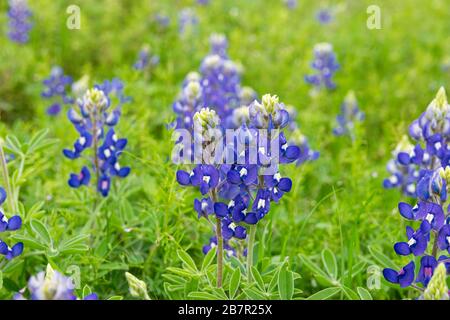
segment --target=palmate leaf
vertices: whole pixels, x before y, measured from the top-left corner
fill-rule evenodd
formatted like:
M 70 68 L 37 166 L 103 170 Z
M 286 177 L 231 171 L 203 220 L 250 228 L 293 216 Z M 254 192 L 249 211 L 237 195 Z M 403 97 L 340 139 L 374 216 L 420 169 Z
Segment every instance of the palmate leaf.
M 73 237 L 63 241 L 59 244 L 59 251 L 62 253 L 77 253 L 89 250 L 89 248 L 85 243 L 87 240 L 89 236 L 84 234 L 80 235 L 77 235 Z
M 51 248 L 53 244 L 53 241 L 51 237 L 50 233 L 47 228 L 43 223 L 38 220 L 34 219 L 30 219 L 30 226 L 35 235 L 49 248 Z
M 5 140 L 6 142 L 5 146 L 4 147 L 7 152 L 11 152 L 17 155 L 23 155 L 22 150 L 22 146 L 20 142 L 16 137 L 12 135 L 8 135 Z

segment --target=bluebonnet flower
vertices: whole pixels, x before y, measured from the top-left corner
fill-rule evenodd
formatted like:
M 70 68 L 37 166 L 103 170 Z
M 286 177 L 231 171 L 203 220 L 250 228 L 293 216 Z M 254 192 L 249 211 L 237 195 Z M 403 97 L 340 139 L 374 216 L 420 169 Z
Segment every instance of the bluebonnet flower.
M 322 9 L 318 11 L 316 15 L 316 19 L 322 24 L 329 24 L 332 20 L 333 18 L 331 13 L 330 10 L 326 9 Z
M 339 65 L 336 58 L 332 45 L 328 43 L 320 43 L 315 45 L 314 50 L 314 60 L 310 66 L 317 72 L 314 74 L 305 76 L 305 81 L 310 84 L 317 88 L 321 88 L 334 89 L 336 86 L 332 79 L 335 72 L 339 69 Z
M 32 24 L 30 21 L 32 14 L 31 10 L 30 10 L 26 0 L 9 0 L 9 8 L 8 15 L 9 21 L 8 26 L 9 28 L 8 35 L 11 40 L 18 43 L 23 44 L 29 41 L 29 33 L 32 28 Z
M 304 135 L 300 129 L 300 127 L 297 122 L 297 116 L 298 118 L 297 112 L 294 106 L 288 105 L 285 107 L 288 112 L 291 120 L 290 121 L 288 128 L 291 132 L 290 138 L 290 142 L 300 148 L 300 155 L 296 161 L 297 167 L 305 162 L 317 160 L 321 154 L 319 152 L 312 149 L 309 144 L 308 138 Z
M 208 5 L 210 2 L 210 0 L 197 0 L 197 3 L 200 5 Z
M 297 8 L 298 4 L 298 1 L 296 0 L 284 0 L 285 5 L 290 9 L 294 9 Z
M 395 173 L 396 179 L 385 181 L 385 186 L 394 187 L 394 183 L 400 186 L 403 184 L 402 179 L 411 179 L 410 171 L 415 170 L 410 183 L 416 187 L 410 189 L 410 195 L 418 199 L 415 206 L 401 202 L 399 206 L 399 211 L 402 217 L 419 225 L 417 229 L 407 227 L 407 241 L 395 243 L 394 249 L 397 254 L 404 256 L 412 255 L 421 257 L 419 271 L 416 276 L 413 269 L 410 273 L 417 283 L 421 283 L 423 287 L 427 287 L 439 262 L 448 263 L 448 259 L 444 255 L 439 256 L 440 250 L 448 250 L 450 237 L 448 193 L 449 189 L 450 175 L 448 138 L 450 137 L 450 107 L 447 102 L 445 91 L 441 88 L 436 97 L 429 105 L 427 109 L 420 117 L 411 124 L 409 131 L 412 138 L 418 143 L 414 146 L 404 138 L 401 145 L 395 154 L 395 165 L 399 168 L 404 167 L 403 171 Z M 392 270 L 386 269 L 384 273 L 386 280 L 395 283 Z M 403 283 L 403 287 L 412 284 L 408 281 Z
M 414 207 L 406 203 L 399 203 L 399 211 L 402 217 L 408 220 L 420 222 L 418 230 L 408 226 L 406 230 L 407 242 L 399 242 L 394 245 L 394 250 L 398 255 L 407 256 L 412 255 L 417 256 L 421 256 L 420 268 L 416 278 L 414 274 L 414 270 L 412 270 L 412 278 L 426 287 L 428 284 L 438 263 L 438 250 L 447 250 L 450 238 L 448 236 L 449 232 L 448 221 L 444 212 L 445 205 L 448 213 L 447 194 L 447 184 L 450 179 L 450 166 L 445 169 L 441 168 L 434 171 L 428 172 L 421 178 L 417 185 L 417 191 L 418 203 Z M 384 274 L 386 279 L 391 282 L 395 282 L 393 276 L 393 272 L 389 269 L 385 269 Z M 432 243 L 431 255 L 426 253 L 430 243 Z M 412 282 L 407 285 L 405 281 L 402 286 L 409 286 Z
M 154 20 L 158 25 L 159 27 L 163 28 L 167 28 L 170 24 L 170 20 L 169 16 L 168 16 L 164 14 L 158 13 L 153 16 Z
M 353 91 L 350 91 L 346 96 L 341 106 L 341 113 L 337 115 L 336 119 L 337 123 L 337 127 L 333 128 L 333 134 L 337 136 L 348 134 L 353 138 L 354 134 L 354 130 L 355 122 L 360 122 L 364 120 L 365 116 L 364 112 L 359 109 L 358 103 L 355 95 Z
M 387 163 L 387 171 L 392 175 L 383 181 L 383 185 L 386 189 L 395 188 L 401 189 L 404 194 L 411 197 L 416 197 L 416 187 L 417 183 L 426 172 L 419 167 L 423 162 L 418 160 L 423 158 L 423 152 L 419 145 L 415 147 L 409 141 L 408 137 L 404 135 L 394 151 L 392 152 L 393 158 Z M 410 159 L 414 159 L 411 164 L 407 160 L 408 165 L 404 166 L 406 154 Z M 416 152 L 421 157 L 417 158 Z
M 203 249 L 206 253 L 213 246 L 218 246 L 218 271 L 221 264 L 219 255 L 229 239 L 241 240 L 249 238 L 248 242 L 253 244 L 254 232 L 247 233 L 249 228 L 253 229 L 270 212 L 270 208 L 292 189 L 292 180 L 288 177 L 281 177 L 280 164 L 295 163 L 302 155 L 305 161 L 311 154 L 308 149 L 307 156 L 303 154 L 304 150 L 286 138 L 283 129 L 289 130 L 291 118 L 289 112 L 277 96 L 266 94 L 259 101 L 253 89 L 241 87 L 240 68 L 228 58 L 226 37 L 214 34 L 211 38 L 211 52 L 202 62 L 199 73 L 191 73 L 185 78 L 182 90 L 177 100 L 173 105 L 177 118 L 173 125 L 173 129 L 185 129 L 202 143 L 189 143 L 176 151 L 174 159 L 179 164 L 184 157 L 185 163 L 194 163 L 190 170 L 178 170 L 175 177 L 181 186 L 192 186 L 200 191 L 202 198 L 194 200 L 194 208 L 199 218 L 204 218 L 209 221 L 214 217 L 216 237 Z M 195 156 L 198 147 L 212 151 L 210 155 L 203 155 L 198 160 Z M 228 129 L 232 129 L 233 134 L 230 140 L 222 141 Z M 216 146 L 223 142 L 223 149 L 207 148 Z M 249 257 L 252 257 L 252 245 L 249 245 Z M 255 159 L 250 156 L 251 150 L 255 150 Z M 176 145 L 181 145 L 182 141 L 177 138 Z
M 388 163 L 388 170 L 392 176 L 384 181 L 385 188 L 399 188 L 408 196 L 416 197 L 416 184 L 427 172 L 435 170 L 441 167 L 445 168 L 449 164 L 450 156 L 450 148 L 448 143 L 450 136 L 450 106 L 447 101 L 445 90 L 441 87 L 435 98 L 428 106 L 425 112 L 409 126 L 409 136 L 417 142 L 415 146 L 408 142 L 408 138 L 403 138 L 393 155 L 395 157 Z
M 394 283 L 399 284 L 402 288 L 410 286 L 414 281 L 415 273 L 415 265 L 413 261 L 411 261 L 399 271 L 394 270 L 389 268 L 387 268 L 383 270 L 383 274 L 387 281 Z
M 75 101 L 69 95 L 67 91 L 71 86 L 73 82 L 72 78 L 70 76 L 66 75 L 61 67 L 56 66 L 52 68 L 51 72 L 49 77 L 43 80 L 45 88 L 40 95 L 44 98 L 52 101 L 52 103 L 47 109 L 47 114 L 52 116 L 57 115 L 61 112 L 63 105 L 67 104 L 71 104 Z
M 27 287 L 29 291 L 31 300 L 76 300 L 78 299 L 74 291 L 75 286 L 71 278 L 65 276 L 57 271 L 54 271 L 48 264 L 46 273 L 43 271 L 34 276 L 29 279 Z M 14 300 L 26 300 L 24 295 L 26 287 L 14 296 Z M 97 294 L 91 293 L 83 298 L 83 300 L 98 300 Z
M 217 238 L 214 236 L 215 237 L 211 237 L 209 241 L 209 244 L 203 246 L 202 251 L 205 255 L 213 248 L 217 247 L 218 241 L 217 243 Z M 236 256 L 236 250 L 232 247 L 230 245 L 227 240 L 224 240 L 224 248 L 223 248 L 225 252 L 227 257 Z
M 127 145 L 127 139 L 122 139 L 118 138 L 113 127 L 118 123 L 121 113 L 121 109 L 123 104 L 129 101 L 129 98 L 124 95 L 122 82 L 116 78 L 111 81 L 106 81 L 92 89 L 87 91 L 83 98 L 78 100 L 79 113 L 74 109 L 70 109 L 68 113 L 68 117 L 76 129 L 79 134 L 79 138 L 75 142 L 72 149 L 64 149 L 63 152 L 66 157 L 73 160 L 81 157 L 88 149 L 92 149 L 92 155 L 88 158 L 90 161 L 88 166 L 84 166 L 79 174 L 71 174 L 68 183 L 73 188 L 78 188 L 81 186 L 90 184 L 92 173 L 96 176 L 96 185 L 97 191 L 105 197 L 108 195 L 111 185 L 111 177 L 115 176 L 125 178 L 130 172 L 130 167 L 120 167 L 118 159 Z M 116 107 L 112 109 L 113 98 L 116 102 Z
M 19 215 L 14 215 L 9 218 L 8 219 L 1 208 L 0 210 L 0 232 L 4 232 L 15 231 L 20 229 L 22 225 L 22 221 Z M 4 240 L 0 240 L 0 252 L 6 259 L 10 260 L 15 257 L 19 256 L 23 251 L 24 246 L 22 242 L 18 242 L 11 247 L 10 248 Z M 5 190 L 0 187 L 0 206 L 3 205 L 7 198 L 7 194 Z
M 185 8 L 179 11 L 178 18 L 179 33 L 183 35 L 184 34 L 193 28 L 197 25 L 199 21 L 197 15 L 193 9 L 191 8 Z
M 142 71 L 148 67 L 152 69 L 158 65 L 159 63 L 159 56 L 152 54 L 149 46 L 144 46 L 139 53 L 136 61 L 133 65 L 134 69 Z

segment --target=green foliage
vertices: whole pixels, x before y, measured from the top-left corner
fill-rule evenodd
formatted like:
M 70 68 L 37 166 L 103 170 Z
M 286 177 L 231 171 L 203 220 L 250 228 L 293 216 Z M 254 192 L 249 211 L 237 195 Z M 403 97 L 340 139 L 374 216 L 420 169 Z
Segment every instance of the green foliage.
M 319 25 L 314 16 L 321 5 L 316 1 L 299 1 L 298 9 L 288 10 L 282 1 L 212 1 L 208 7 L 196 6 L 195 1 L 78 0 L 82 15 L 81 30 L 70 30 L 65 27 L 66 9 L 74 1 L 28 1 L 34 14 L 31 42 L 23 46 L 9 42 L 2 31 L 0 37 L 0 136 L 4 141 L 5 152 L 16 157 L 8 166 L 17 211 L 23 219 L 23 228 L 14 234 L 1 233 L 1 240 L 25 242 L 23 256 L 11 261 L 2 260 L 0 298 L 8 299 L 26 285 L 29 277 L 44 269 L 47 263 L 66 274 L 75 266 L 80 268 L 81 283 L 89 286 L 76 289 L 81 297 L 95 291 L 103 299 L 131 299 L 125 271 L 146 284 L 151 299 L 396 299 L 412 297 L 410 292 L 382 281 L 379 290 L 366 287 L 369 266 L 398 267 L 405 262 L 392 251 L 392 244 L 405 235 L 396 208 L 401 196 L 396 190 L 386 191 L 382 187 L 386 164 L 394 147 L 411 122 L 421 114 L 441 84 L 449 91 L 450 73 L 441 69 L 450 52 L 448 3 L 444 0 L 376 1 L 381 9 L 382 30 L 368 30 L 366 9 L 373 1 L 341 1 L 333 6 L 334 19 L 330 25 Z M 179 187 L 175 180 L 176 166 L 169 162 L 173 143 L 167 126 L 174 118 L 171 106 L 186 74 L 197 69 L 209 50 L 208 37 L 212 32 L 224 32 L 229 40 L 229 56 L 244 66 L 243 84 L 253 87 L 260 95 L 270 92 L 297 109 L 302 132 L 310 139 L 311 146 L 322 154 L 316 162 L 286 168 L 283 174 L 292 178 L 294 187 L 258 226 L 251 281 L 248 276 L 243 255 L 225 258 L 223 288 L 216 289 L 216 262 L 214 249 L 204 257 L 201 249 L 211 235 L 211 226 L 198 218 L 192 207 L 195 192 Z M 67 184 L 69 173 L 80 171 L 81 163 L 64 159 L 61 149 L 72 146 L 76 133 L 63 113 L 55 118 L 45 114 L 49 102 L 41 98 L 42 82 L 54 65 L 59 65 L 76 80 L 85 75 L 90 77 L 90 85 L 119 76 L 125 83 L 125 92 L 134 99 L 125 107 L 116 131 L 130 142 L 120 161 L 133 169 L 130 176 L 114 183 L 109 198 L 103 199 L 89 189 L 71 190 Z M 309 73 L 313 45 L 325 41 L 333 43 L 341 68 L 336 74 L 337 90 L 312 95 L 303 78 Z M 330 133 L 342 101 L 348 90 L 354 90 L 367 120 L 356 128 L 354 141 L 346 137 L 336 138 Z M 147 42 L 162 62 L 152 74 L 143 74 L 131 69 L 139 50 Z M 177 14 L 183 7 L 193 7 L 201 20 L 197 31 L 180 37 L 177 28 Z M 151 18 L 157 13 L 167 14 L 172 21 L 167 29 L 159 27 Z M 0 14 L 1 31 L 6 25 L 6 14 Z M 0 1 L 0 12 L 5 13 L 8 1 Z

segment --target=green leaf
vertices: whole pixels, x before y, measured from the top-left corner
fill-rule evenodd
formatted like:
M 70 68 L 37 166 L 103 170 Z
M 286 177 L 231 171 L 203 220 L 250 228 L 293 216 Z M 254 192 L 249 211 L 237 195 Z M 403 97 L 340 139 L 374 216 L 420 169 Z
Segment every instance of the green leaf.
M 251 270 L 252 275 L 254 280 L 255 280 L 258 287 L 262 292 L 265 292 L 265 287 L 263 279 L 261 275 L 255 266 L 253 266 Z
M 215 295 L 205 292 L 192 292 L 188 294 L 188 298 L 190 298 L 196 300 L 217 300 L 217 298 Z
M 357 287 L 357 291 L 359 296 L 361 299 L 362 300 L 373 300 L 373 299 L 370 293 L 367 289 L 361 287 Z
M 192 278 L 194 275 L 190 271 L 180 268 L 172 267 L 168 267 L 167 270 L 168 271 L 170 272 L 186 278 Z
M 116 296 L 112 296 L 107 299 L 108 300 L 123 300 L 123 297 L 122 296 L 114 295 Z
M 366 262 L 362 261 L 360 262 L 359 262 L 355 265 L 353 267 L 351 271 L 351 278 L 353 278 L 364 270 L 366 266 Z M 349 270 L 346 270 L 344 273 L 343 278 L 347 277 Z
M 30 224 L 31 228 L 36 235 L 49 247 L 53 246 L 52 245 L 52 239 L 50 234 L 47 228 L 43 223 L 38 220 L 34 219 L 30 219 Z
M 239 268 L 236 268 L 232 274 L 229 286 L 229 293 L 230 299 L 233 299 L 235 296 L 239 287 L 241 279 L 241 272 Z
M 269 292 L 274 292 L 276 287 L 277 287 L 278 282 L 279 268 L 273 273 L 272 278 L 269 284 L 269 289 L 268 287 Z
M 214 259 L 216 255 L 216 247 L 215 247 L 210 250 L 209 251 L 206 255 L 204 259 L 202 264 L 201 269 L 204 272 L 210 266 Z
M 293 296 L 294 288 L 294 282 L 293 273 L 289 270 L 286 268 L 282 268 L 279 273 L 278 279 L 278 283 L 279 295 L 282 300 L 291 300 Z
M 69 254 L 81 253 L 89 250 L 89 248 L 85 243 L 88 238 L 88 235 L 81 234 L 68 239 L 61 242 L 59 246 L 59 249 L 60 253 Z
M 249 299 L 256 300 L 266 300 L 267 298 L 264 294 L 264 293 L 256 289 L 250 288 L 245 288 L 243 290 Z
M 348 299 L 353 300 L 359 300 L 359 296 L 351 289 L 345 286 L 343 286 L 341 287 L 344 293 L 347 297 Z
M 91 288 L 87 285 L 86 284 L 83 288 L 82 293 L 83 298 L 91 294 L 92 292 Z
M 305 266 L 315 275 L 320 277 L 321 279 L 325 280 L 326 284 L 331 284 L 331 285 L 335 284 L 335 281 L 328 276 L 326 272 L 325 272 L 317 265 L 311 261 L 308 257 L 301 255 L 299 255 L 300 258 Z
M 331 287 L 322 290 L 308 297 L 307 300 L 325 300 L 330 298 L 335 295 L 341 291 L 341 288 L 337 287 Z
M 25 246 L 31 248 L 41 250 L 46 250 L 47 248 L 46 246 L 36 239 L 28 236 L 22 235 L 17 234 L 12 237 L 15 240 L 21 242 L 23 242 Z
M 328 249 L 324 249 L 321 254 L 323 263 L 326 271 L 333 279 L 337 279 L 338 275 L 338 267 L 337 263 L 336 258 L 333 252 L 332 252 Z
M 188 254 L 183 250 L 179 250 L 178 249 L 177 254 L 180 259 L 184 264 L 185 268 L 186 267 L 193 272 L 197 273 L 198 271 L 194 261 L 189 254 Z
M 6 142 L 5 149 L 14 153 L 17 155 L 22 155 L 22 146 L 19 140 L 13 135 L 8 135 L 6 138 Z
M 370 246 L 368 248 L 370 252 L 374 259 L 384 267 L 390 268 L 396 270 L 397 270 L 400 268 L 385 255 L 378 250 Z
M 228 298 L 223 288 L 213 288 L 213 293 L 216 297 L 217 299 L 228 300 Z

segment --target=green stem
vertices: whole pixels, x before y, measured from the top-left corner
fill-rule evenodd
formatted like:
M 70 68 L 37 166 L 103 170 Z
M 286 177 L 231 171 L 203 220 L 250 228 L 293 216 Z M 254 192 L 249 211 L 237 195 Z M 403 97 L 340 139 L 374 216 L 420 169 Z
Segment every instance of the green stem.
M 438 244 L 438 235 L 435 231 L 434 233 L 434 237 L 435 235 L 433 247 L 432 249 L 432 253 L 433 257 L 437 258 Z
M 256 225 L 251 225 L 249 228 L 249 237 L 247 249 L 247 276 L 249 284 L 253 282 L 252 272 L 253 260 L 253 251 L 256 233 Z
M 217 287 L 220 288 L 222 287 L 223 269 L 223 240 L 221 226 L 221 220 L 217 218 L 216 225 L 216 234 L 218 247 L 217 248 Z
M 0 160 L 1 168 L 4 180 L 6 190 L 7 194 L 8 206 L 12 213 L 17 213 L 16 203 L 14 199 L 15 199 L 10 182 L 9 177 L 9 176 L 5 154 L 3 148 L 3 140 L 0 144 Z
M 217 287 L 220 288 L 222 287 L 223 271 L 223 241 L 222 230 L 221 221 L 218 217 L 216 220 L 216 227 L 217 249 Z M 218 202 L 216 190 L 212 188 L 211 192 L 211 196 L 214 203 Z

